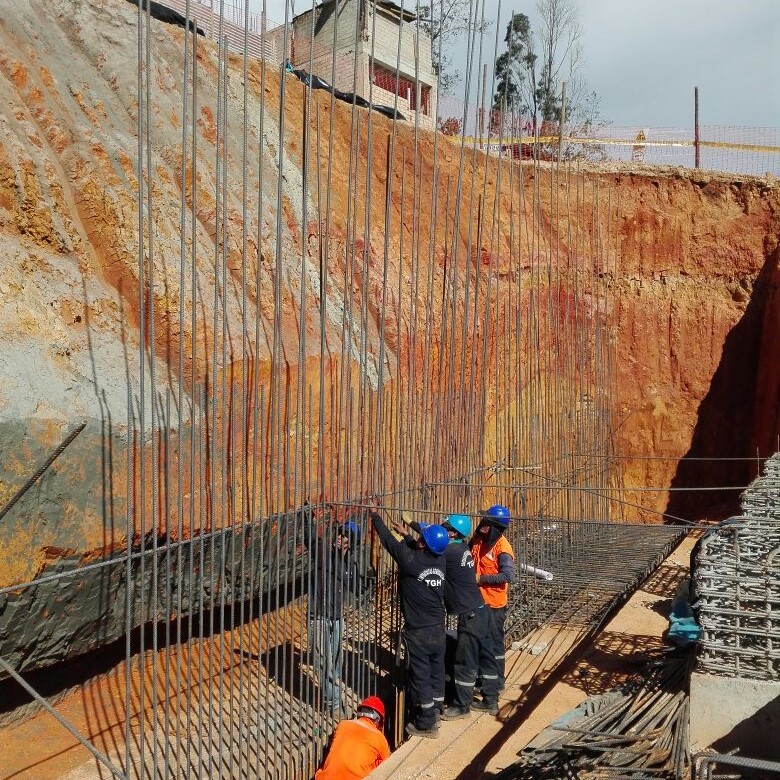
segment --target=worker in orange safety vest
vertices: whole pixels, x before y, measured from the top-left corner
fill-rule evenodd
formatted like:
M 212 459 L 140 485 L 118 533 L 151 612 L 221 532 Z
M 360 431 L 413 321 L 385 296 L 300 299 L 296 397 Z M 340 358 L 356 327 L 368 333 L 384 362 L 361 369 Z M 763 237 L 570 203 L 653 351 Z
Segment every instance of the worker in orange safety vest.
M 390 755 L 389 745 L 383 731 L 385 716 L 385 710 L 382 700 L 375 696 L 369 696 L 360 703 L 354 719 L 340 722 L 333 735 L 328 753 L 322 766 L 315 774 L 315 780 L 361 780 L 367 776 Z
M 505 684 L 505 646 L 504 629 L 508 600 L 508 585 L 514 580 L 515 556 L 511 545 L 504 535 L 509 528 L 510 510 L 502 505 L 494 505 L 481 515 L 479 525 L 471 540 L 471 551 L 474 559 L 476 577 L 489 614 L 489 634 L 495 660 L 494 668 L 480 670 L 482 701 L 473 703 L 471 708 L 487 711 L 491 714 L 498 714 L 498 695 Z

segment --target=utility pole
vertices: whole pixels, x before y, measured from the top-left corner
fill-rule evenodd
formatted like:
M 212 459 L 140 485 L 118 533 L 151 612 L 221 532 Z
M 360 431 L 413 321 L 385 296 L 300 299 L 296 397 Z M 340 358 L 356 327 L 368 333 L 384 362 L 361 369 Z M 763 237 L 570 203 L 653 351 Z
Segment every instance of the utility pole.
M 487 70 L 487 64 L 483 64 L 482 85 L 481 101 L 480 116 L 480 144 L 484 149 L 486 145 L 484 141 L 485 119 L 485 98 L 486 92 Z
M 694 86 L 694 136 L 695 158 L 695 167 L 697 170 L 700 166 L 700 144 L 699 121 L 699 97 L 698 86 Z

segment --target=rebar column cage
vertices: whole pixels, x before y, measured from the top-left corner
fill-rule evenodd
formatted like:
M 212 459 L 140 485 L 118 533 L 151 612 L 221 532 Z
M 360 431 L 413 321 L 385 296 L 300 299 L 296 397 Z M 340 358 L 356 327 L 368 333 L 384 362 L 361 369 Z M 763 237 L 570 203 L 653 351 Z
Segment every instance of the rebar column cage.
M 742 515 L 723 522 L 713 530 L 705 532 L 694 553 L 692 573 L 698 617 L 703 633 L 696 668 L 699 672 L 721 676 L 772 681 L 780 680 L 780 455 L 776 454 L 765 462 L 764 473 L 752 482 L 741 497 Z

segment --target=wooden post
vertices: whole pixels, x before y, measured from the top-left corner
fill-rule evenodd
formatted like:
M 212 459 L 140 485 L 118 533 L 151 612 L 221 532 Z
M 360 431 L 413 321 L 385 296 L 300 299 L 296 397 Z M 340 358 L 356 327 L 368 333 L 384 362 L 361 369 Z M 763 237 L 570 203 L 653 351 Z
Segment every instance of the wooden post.
M 559 125 L 558 159 L 558 164 L 562 163 L 562 147 L 564 132 L 564 128 L 566 113 L 567 84 L 564 80 L 562 83 L 562 90 L 561 105 Z
M 694 121 L 694 136 L 695 158 L 695 167 L 697 170 L 700 166 L 700 144 L 699 121 L 699 99 L 698 86 L 695 86 L 694 91 L 694 108 L 695 112 Z

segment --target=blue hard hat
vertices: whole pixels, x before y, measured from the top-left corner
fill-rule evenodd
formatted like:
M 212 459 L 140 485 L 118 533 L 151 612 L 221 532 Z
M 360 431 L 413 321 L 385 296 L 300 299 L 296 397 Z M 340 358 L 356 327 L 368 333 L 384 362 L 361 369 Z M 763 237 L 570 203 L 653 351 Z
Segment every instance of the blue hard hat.
M 500 505 L 493 505 L 483 515 L 494 521 L 499 525 L 508 528 L 511 514 L 510 511 L 506 506 Z
M 466 537 L 470 535 L 472 528 L 472 524 L 470 519 L 467 515 L 461 514 L 451 514 L 445 520 L 445 524 L 450 526 L 454 530 L 462 536 Z
M 421 533 L 423 540 L 430 551 L 437 555 L 442 554 L 446 548 L 449 542 L 449 536 L 445 528 L 440 525 L 421 525 Z
M 355 541 L 359 541 L 361 536 L 361 530 L 359 525 L 350 519 L 342 524 L 340 529 L 340 533 L 347 536 L 354 536 Z

